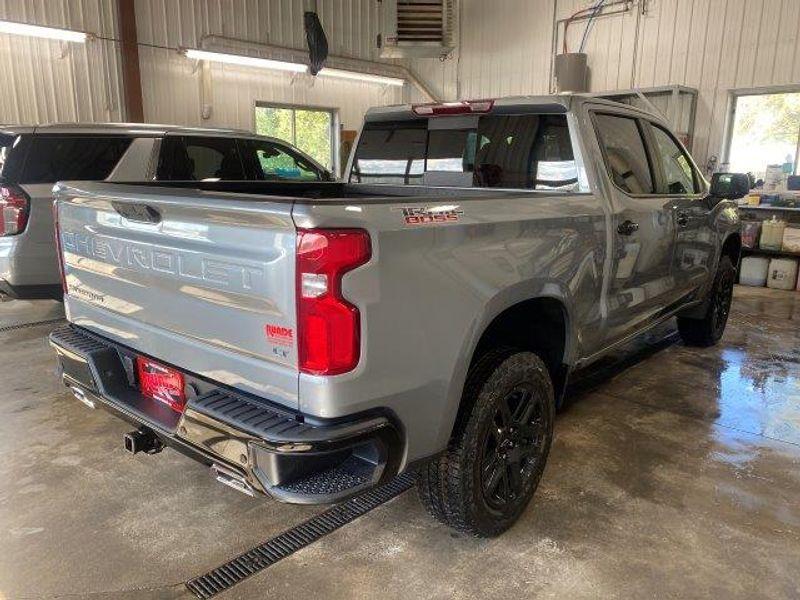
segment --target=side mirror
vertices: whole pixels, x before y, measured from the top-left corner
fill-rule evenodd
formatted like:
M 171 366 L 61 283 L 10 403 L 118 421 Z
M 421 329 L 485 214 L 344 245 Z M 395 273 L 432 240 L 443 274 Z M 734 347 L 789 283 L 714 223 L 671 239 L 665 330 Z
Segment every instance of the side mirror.
M 710 196 L 715 199 L 723 200 L 721 199 L 735 200 L 743 197 L 749 194 L 751 187 L 750 177 L 746 174 L 742 173 L 714 173 L 712 177 L 710 189 Z

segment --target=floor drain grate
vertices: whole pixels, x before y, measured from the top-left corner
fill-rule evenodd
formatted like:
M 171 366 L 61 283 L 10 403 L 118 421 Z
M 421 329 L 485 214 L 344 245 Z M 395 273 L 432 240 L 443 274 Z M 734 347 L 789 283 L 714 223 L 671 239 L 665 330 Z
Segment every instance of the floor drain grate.
M 52 319 L 33 322 L 23 323 L 5 326 L 0 326 L 0 332 L 3 332 L 21 329 L 39 326 L 43 325 L 56 324 L 66 320 L 63 318 L 55 318 L 57 319 Z
M 267 568 L 388 501 L 411 488 L 415 482 L 413 474 L 405 473 L 386 484 L 345 501 L 257 546 L 207 573 L 187 582 L 186 586 L 197 598 L 204 599 L 210 598 L 228 589 L 250 576 Z

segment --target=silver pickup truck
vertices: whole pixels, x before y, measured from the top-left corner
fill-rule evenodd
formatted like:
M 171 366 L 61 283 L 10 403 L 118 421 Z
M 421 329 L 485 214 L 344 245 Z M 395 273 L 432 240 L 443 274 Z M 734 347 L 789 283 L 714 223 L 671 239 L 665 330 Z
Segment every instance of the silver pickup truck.
M 710 189 L 692 159 L 659 117 L 630 107 L 587 97 L 566 95 L 382 108 L 369 111 L 343 182 L 172 182 L 159 185 L 64 183 L 57 188 L 57 213 L 68 324 L 49 338 L 60 359 L 65 384 L 88 406 L 105 406 L 137 427 L 124 437 L 128 451 L 154 453 L 169 445 L 207 463 L 219 480 L 248 494 L 263 493 L 289 503 L 335 502 L 414 468 L 418 474 L 419 497 L 433 516 L 459 530 L 482 536 L 498 535 L 516 520 L 536 490 L 550 449 L 554 417 L 570 374 L 632 337 L 675 315 L 684 341 L 702 346 L 716 343 L 725 328 L 740 250 L 739 219 L 733 200 L 748 192 L 747 176 L 716 175 Z

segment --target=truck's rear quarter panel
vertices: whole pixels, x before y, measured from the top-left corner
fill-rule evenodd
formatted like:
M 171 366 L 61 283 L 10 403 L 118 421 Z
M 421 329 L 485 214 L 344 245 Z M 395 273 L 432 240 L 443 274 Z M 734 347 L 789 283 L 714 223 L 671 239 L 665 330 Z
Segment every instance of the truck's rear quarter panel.
M 345 276 L 342 287 L 346 296 L 360 308 L 362 317 L 362 358 L 355 372 L 328 379 L 301 374 L 299 388 L 300 410 L 313 414 L 335 417 L 379 406 L 391 409 L 405 426 L 409 448 L 408 461 L 434 453 L 446 445 L 456 414 L 471 354 L 485 326 L 505 308 L 528 298 L 547 296 L 563 300 L 575 322 L 582 324 L 576 344 L 591 346 L 601 316 L 600 299 L 606 242 L 605 214 L 599 200 L 593 194 L 525 193 L 514 196 L 499 193 L 494 197 L 488 190 L 483 198 L 441 198 L 364 201 L 351 205 L 341 202 L 299 203 L 294 206 L 294 219 L 299 227 L 363 227 L 371 233 L 373 252 L 372 261 Z M 456 219 L 445 224 L 414 225 L 405 223 L 403 207 L 455 211 Z
M 161 189 L 151 194 L 145 187 L 82 183 L 79 190 L 63 186 L 59 192 L 60 204 L 59 220 L 68 292 L 65 301 L 70 321 L 132 348 L 189 371 L 291 407 L 297 408 L 296 346 L 293 339 L 270 338 L 264 328 L 268 325 L 294 330 L 296 321 L 294 272 L 295 230 L 291 218 L 291 201 L 251 202 L 232 195 Z M 126 207 L 145 205 L 156 211 L 158 222 L 147 222 L 122 216 L 131 212 Z

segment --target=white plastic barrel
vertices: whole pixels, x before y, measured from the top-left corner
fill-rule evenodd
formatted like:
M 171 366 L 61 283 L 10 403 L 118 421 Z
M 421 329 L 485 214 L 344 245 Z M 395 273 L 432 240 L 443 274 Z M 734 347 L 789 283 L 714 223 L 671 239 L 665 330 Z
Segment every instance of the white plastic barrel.
M 755 287 L 763 287 L 766 285 L 770 260 L 767 258 L 759 256 L 749 256 L 742 259 L 740 270 L 740 284 Z
M 774 289 L 793 290 L 797 280 L 798 264 L 796 259 L 788 258 L 773 258 L 770 262 L 767 282 L 767 286 Z

